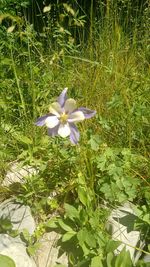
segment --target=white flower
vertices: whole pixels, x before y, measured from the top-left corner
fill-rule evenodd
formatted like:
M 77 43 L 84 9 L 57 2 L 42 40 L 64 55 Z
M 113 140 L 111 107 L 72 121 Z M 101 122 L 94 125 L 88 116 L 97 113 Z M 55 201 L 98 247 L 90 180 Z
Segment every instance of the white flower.
M 76 123 L 82 121 L 86 118 L 90 118 L 95 115 L 96 112 L 83 107 L 79 108 L 77 108 L 75 100 L 71 98 L 67 100 L 67 88 L 65 88 L 58 98 L 57 102 L 52 103 L 50 106 L 49 111 L 50 113 L 39 118 L 36 123 L 37 126 L 41 126 L 46 125 L 48 128 L 48 134 L 52 136 L 59 135 L 64 138 L 68 136 L 70 136 L 70 140 L 74 145 L 78 142 L 80 134 L 79 133 L 75 124 Z

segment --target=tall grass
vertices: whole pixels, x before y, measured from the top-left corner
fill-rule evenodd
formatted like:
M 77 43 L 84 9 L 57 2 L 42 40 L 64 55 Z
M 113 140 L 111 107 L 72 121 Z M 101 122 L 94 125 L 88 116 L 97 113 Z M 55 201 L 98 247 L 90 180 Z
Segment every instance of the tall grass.
M 120 23 L 120 18 L 117 9 L 110 7 L 110 2 L 107 1 L 105 16 L 101 11 L 101 20 L 95 22 L 93 16 L 92 4 L 91 2 L 90 18 L 92 22 L 90 26 L 89 35 L 86 46 L 77 48 L 68 55 L 66 52 L 68 43 L 64 47 L 61 54 L 59 50 L 52 50 L 47 54 L 48 49 L 44 50 L 41 42 L 37 41 L 36 34 L 32 28 L 27 22 L 25 30 L 21 29 L 15 30 L 11 33 L 7 33 L 5 28 L 3 32 L 4 37 L 1 41 L 2 58 L 1 65 L 3 70 L 2 75 L 3 79 L 1 93 L 2 129 L 5 141 L 7 134 L 10 141 L 5 147 L 4 154 L 10 146 L 14 155 L 19 154 L 19 143 L 14 137 L 16 131 L 32 139 L 35 139 L 35 132 L 34 121 L 36 117 L 46 111 L 49 104 L 62 88 L 68 85 L 70 95 L 77 97 L 81 105 L 86 105 L 97 110 L 97 121 L 89 122 L 97 133 L 101 135 L 110 144 L 114 144 L 139 149 L 142 153 L 147 154 L 147 120 L 148 112 L 147 108 L 148 104 L 148 85 L 149 81 L 148 76 L 149 67 L 148 62 L 148 44 L 146 27 L 147 21 L 146 14 L 139 28 L 138 20 L 141 18 L 135 19 L 134 27 L 132 27 L 132 35 L 130 35 L 123 29 L 128 27 L 128 19 L 124 27 Z M 111 130 L 104 129 L 103 119 Z M 59 47 L 60 38 L 56 38 Z M 126 10 L 127 16 L 131 10 Z

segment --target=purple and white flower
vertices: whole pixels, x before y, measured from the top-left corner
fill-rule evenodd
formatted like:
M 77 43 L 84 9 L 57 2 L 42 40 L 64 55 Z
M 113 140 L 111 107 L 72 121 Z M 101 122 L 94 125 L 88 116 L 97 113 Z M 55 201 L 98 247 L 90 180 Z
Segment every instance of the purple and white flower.
M 75 100 L 71 98 L 67 99 L 67 88 L 65 88 L 60 95 L 57 100 L 58 101 L 51 104 L 49 109 L 49 113 L 37 119 L 36 124 L 37 126 L 41 126 L 46 125 L 48 128 L 48 135 L 53 136 L 59 135 L 64 138 L 69 136 L 70 140 L 73 144 L 77 144 L 80 135 L 78 130 L 75 124 L 76 123 L 92 117 L 96 114 L 96 111 L 91 110 L 84 107 L 77 108 Z

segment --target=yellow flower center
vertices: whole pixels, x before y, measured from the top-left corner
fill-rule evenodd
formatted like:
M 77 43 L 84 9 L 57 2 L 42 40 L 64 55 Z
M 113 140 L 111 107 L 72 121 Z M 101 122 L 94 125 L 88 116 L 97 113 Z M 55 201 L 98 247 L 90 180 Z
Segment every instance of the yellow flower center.
M 60 117 L 60 122 L 64 124 L 67 122 L 68 116 L 66 113 L 62 113 Z

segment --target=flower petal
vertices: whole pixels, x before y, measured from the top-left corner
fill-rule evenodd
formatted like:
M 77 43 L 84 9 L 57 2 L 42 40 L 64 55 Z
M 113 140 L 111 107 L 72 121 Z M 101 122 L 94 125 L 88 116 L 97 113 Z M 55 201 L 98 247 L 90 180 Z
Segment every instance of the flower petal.
M 48 117 L 47 117 L 45 121 L 45 125 L 49 128 L 53 128 L 57 125 L 59 124 L 59 120 L 58 120 L 57 116 L 50 116 Z
M 57 102 L 55 102 L 51 104 L 49 108 L 50 113 L 57 116 L 58 117 L 60 117 L 61 112 L 62 114 L 62 109 L 59 103 Z
M 70 126 L 69 124 L 71 132 L 70 137 L 70 139 L 71 143 L 76 144 L 77 144 L 79 140 L 80 134 L 76 126 L 72 123 L 72 125 L 70 122 Z
M 58 134 L 62 137 L 64 138 L 65 137 L 69 136 L 71 132 L 70 129 L 69 124 L 67 123 L 65 124 L 60 124 L 58 131 Z
M 67 99 L 64 106 L 65 112 L 66 113 L 70 113 L 76 109 L 76 101 L 74 99 L 70 98 L 71 99 Z
M 81 121 L 85 119 L 84 115 L 82 111 L 76 111 L 72 113 L 69 115 L 68 121 L 69 123 L 73 122 L 77 122 Z
M 53 128 L 48 128 L 48 135 L 53 137 L 59 134 L 58 133 L 59 124 L 57 125 Z
M 64 88 L 64 89 L 60 95 L 57 100 L 61 107 L 63 107 L 65 103 L 65 102 L 67 99 L 67 92 L 68 88 Z
M 45 120 L 49 117 L 49 114 L 39 117 L 35 123 L 37 126 L 43 126 L 45 124 Z
M 89 109 L 84 107 L 81 107 L 76 110 L 81 111 L 82 111 L 86 119 L 88 119 L 92 117 L 96 114 L 96 111 L 92 110 Z

